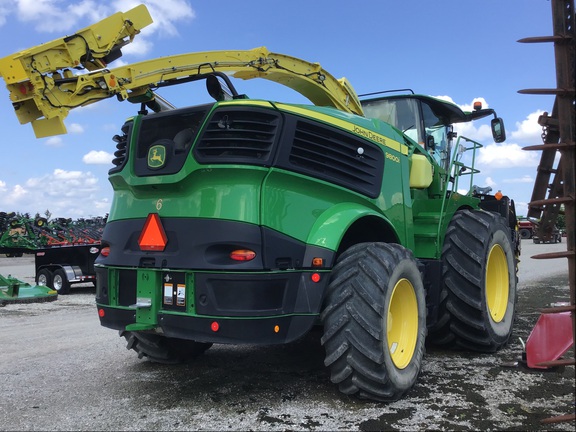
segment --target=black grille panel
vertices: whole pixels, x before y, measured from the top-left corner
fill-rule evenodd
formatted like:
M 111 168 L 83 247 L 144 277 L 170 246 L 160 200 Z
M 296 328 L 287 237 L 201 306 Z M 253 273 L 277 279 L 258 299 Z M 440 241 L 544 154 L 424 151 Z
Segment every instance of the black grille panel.
M 289 164 L 298 171 L 324 180 L 329 181 L 373 197 L 379 196 L 384 162 L 383 151 L 376 145 L 337 130 L 298 120 L 295 132 L 293 144 L 289 157 Z
M 274 112 L 259 110 L 244 111 L 236 110 L 221 110 L 216 112 L 209 121 L 201 139 L 194 151 L 196 159 L 201 163 L 214 163 L 237 162 L 265 165 L 269 162 L 273 153 L 273 148 L 280 122 L 280 117 Z
M 118 274 L 118 305 L 123 306 L 128 306 L 132 305 L 136 303 L 137 291 L 137 274 L 136 270 L 117 270 Z

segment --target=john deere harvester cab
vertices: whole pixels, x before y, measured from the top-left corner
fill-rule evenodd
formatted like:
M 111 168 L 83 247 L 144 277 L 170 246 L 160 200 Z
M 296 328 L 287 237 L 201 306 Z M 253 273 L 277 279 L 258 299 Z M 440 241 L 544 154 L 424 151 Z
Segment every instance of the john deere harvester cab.
M 110 177 L 114 197 L 96 263 L 98 315 L 103 326 L 119 331 L 139 357 L 166 363 L 190 360 L 216 343 L 283 344 L 300 338 L 317 325 L 324 327 L 322 339 L 332 380 L 346 394 L 382 401 L 396 400 L 413 386 L 421 369 L 426 338 L 439 345 L 483 351 L 496 351 L 510 339 L 515 308 L 517 248 L 513 201 L 500 194 L 493 195 L 473 184 L 475 155 L 481 144 L 460 136 L 455 143 L 451 123 L 483 117 L 487 112 L 463 113 L 457 106 L 416 94 L 369 101 L 362 105 L 351 85 L 312 63 L 266 50 L 205 52 L 166 57 L 112 69 L 93 70 L 100 57 L 109 55 L 102 43 L 115 52 L 150 21 L 141 6 L 94 28 L 47 45 L 50 50 L 37 47 L 0 60 L 0 72 L 7 81 L 16 113 L 23 122 L 31 121 L 38 135 L 65 132 L 63 120 L 69 109 L 113 96 L 142 105 L 114 139 L 116 150 Z M 252 99 L 235 90 L 230 78 L 264 78 L 287 86 L 307 97 L 313 104 L 289 104 L 272 100 Z M 207 103 L 174 109 L 158 100 L 154 89 L 199 80 L 206 81 Z M 76 77 L 57 72 L 66 57 L 70 65 L 84 64 L 92 72 Z M 39 55 L 51 59 L 57 46 L 58 58 L 50 72 L 34 62 Z M 495 114 L 494 130 L 504 127 Z M 118 42 L 119 25 L 126 36 Z
M 496 116 L 494 109 L 482 109 L 481 102 L 475 102 L 473 112 L 465 112 L 458 106 L 445 100 L 424 95 L 416 95 L 410 89 L 408 94 L 382 96 L 377 98 L 363 99 L 361 103 L 366 116 L 381 120 L 394 126 L 409 138 L 423 147 L 432 155 L 439 167 L 448 170 L 454 141 L 458 134 L 454 130 L 454 124 L 474 121 L 490 115 L 494 116 L 491 122 L 491 126 L 494 142 L 500 143 L 506 140 L 503 120 Z M 375 94 L 387 93 L 383 92 Z

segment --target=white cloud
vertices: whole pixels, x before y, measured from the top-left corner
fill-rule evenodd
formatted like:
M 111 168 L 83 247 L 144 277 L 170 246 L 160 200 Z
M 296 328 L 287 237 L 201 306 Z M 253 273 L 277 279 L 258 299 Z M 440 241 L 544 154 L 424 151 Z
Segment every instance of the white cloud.
M 80 134 L 84 132 L 84 127 L 81 125 L 77 123 L 72 123 L 68 125 L 67 124 L 67 129 L 68 133 L 76 134 Z
M 447 101 L 453 103 L 455 103 L 453 99 L 449 96 L 445 95 L 441 95 L 437 96 L 433 96 L 439 99 Z
M 527 214 L 528 210 L 528 202 L 521 201 L 517 201 L 516 203 L 515 201 L 515 206 L 516 212 L 518 216 L 524 216 Z
M 17 6 L 17 12 L 19 20 L 27 23 L 31 23 L 38 32 L 61 32 L 73 29 L 80 25 L 80 21 L 93 22 L 97 21 L 103 18 L 108 14 L 105 5 L 100 2 L 87 0 L 76 2 L 62 6 L 62 2 L 55 0 L 16 0 Z
M 540 110 L 530 114 L 521 122 L 515 122 L 516 130 L 510 133 L 510 138 L 522 142 L 533 145 L 540 144 L 542 143 L 542 127 L 538 123 L 538 118 L 545 112 Z
M 130 54 L 139 56 L 143 56 L 152 50 L 153 44 L 146 39 L 140 36 L 134 39 L 132 43 L 122 48 L 122 54 Z M 123 61 L 120 59 L 113 62 L 110 67 L 114 67 L 115 68 L 123 66 L 129 63 Z
M 28 192 L 25 188 L 20 185 L 16 185 L 13 190 L 12 194 L 13 198 L 17 200 L 21 198 L 21 197 L 25 197 L 28 193 Z
M 55 217 L 86 217 L 98 215 L 103 215 L 109 211 L 110 203 L 109 198 L 103 197 L 98 183 L 98 179 L 90 172 L 55 169 L 52 173 L 28 179 L 23 185 L 19 184 L 12 186 L 5 184 L 0 187 L 0 208 L 10 211 L 16 211 L 33 214 L 49 209 Z
M 63 141 L 61 137 L 59 136 L 52 136 L 45 141 L 45 144 L 50 147 L 59 147 L 63 146 Z
M 496 186 L 497 183 L 490 177 L 486 177 L 485 182 L 486 186 L 492 187 Z
M 105 164 L 107 165 L 111 164 L 113 158 L 114 158 L 113 154 L 103 151 L 97 151 L 93 150 L 83 156 L 83 162 L 86 164 Z
M 474 122 L 469 122 L 465 123 L 458 123 L 454 124 L 454 131 L 460 136 L 464 136 L 479 142 L 484 143 L 488 141 L 493 141 L 491 129 L 490 125 L 484 124 L 480 124 L 478 125 Z
M 532 184 L 534 182 L 534 178 L 532 176 L 528 175 L 525 175 L 519 178 L 505 179 L 501 182 L 506 183 L 528 183 Z
M 7 19 L 7 17 L 10 13 L 13 5 L 11 0 L 0 0 L 0 27 L 6 23 Z
M 521 147 L 517 144 L 501 143 L 503 144 L 491 144 L 479 149 L 478 160 L 478 164 L 485 166 L 484 170 L 501 168 L 522 167 L 537 167 L 539 160 L 539 155 L 535 154 L 536 152 L 523 151 Z
M 18 184 L 14 185 L 11 189 L 4 183 L 4 187 L 0 188 L 0 208 L 5 208 L 7 212 L 12 210 L 9 210 L 11 206 L 16 205 L 25 198 L 28 192 L 25 188 Z
M 5 182 L 1 180 L 0 181 L 0 192 L 5 192 L 6 190 L 6 182 Z

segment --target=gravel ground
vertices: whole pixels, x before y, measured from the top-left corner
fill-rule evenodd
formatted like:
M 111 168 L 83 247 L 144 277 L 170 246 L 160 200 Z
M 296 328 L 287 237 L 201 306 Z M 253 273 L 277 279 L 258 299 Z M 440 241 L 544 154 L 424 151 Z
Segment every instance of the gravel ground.
M 522 246 L 517 325 L 510 345 L 495 355 L 480 355 L 463 352 L 427 351 L 422 373 L 415 387 L 402 400 L 387 404 L 364 402 L 341 395 L 329 380 L 317 334 L 312 334 L 299 342 L 283 346 L 214 346 L 192 364 L 165 366 L 139 360 L 116 333 L 99 325 L 94 302 L 94 287 L 86 286 L 73 288 L 71 294 L 49 303 L 12 304 L 0 309 L 0 430 L 423 430 L 574 430 L 574 423 L 541 424 L 542 419 L 574 412 L 574 366 L 544 371 L 509 366 L 523 354 L 520 339 L 526 340 L 539 316 L 539 309 L 569 299 L 567 267 L 565 260 L 533 260 L 531 255 L 565 249 L 566 245 L 538 245 L 526 240 Z M 0 272 L 33 284 L 33 259 L 27 256 L 20 258 L 0 258 Z

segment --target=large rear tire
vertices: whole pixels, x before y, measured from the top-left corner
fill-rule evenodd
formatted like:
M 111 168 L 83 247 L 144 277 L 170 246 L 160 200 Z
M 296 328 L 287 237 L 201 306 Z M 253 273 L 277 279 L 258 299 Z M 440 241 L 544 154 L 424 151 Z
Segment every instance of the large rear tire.
M 332 382 L 338 385 L 340 391 L 346 394 L 379 401 L 393 401 L 398 399 L 414 385 L 421 369 L 426 333 L 426 313 L 425 296 L 422 279 L 417 263 L 410 251 L 399 245 L 380 243 L 365 243 L 354 245 L 342 254 L 333 270 L 321 315 L 324 331 L 321 341 L 326 351 L 325 365 L 330 368 Z
M 152 362 L 167 364 L 173 364 L 182 363 L 197 357 L 211 347 L 212 343 L 202 343 L 184 339 L 170 338 L 156 334 L 139 332 L 124 331 L 120 331 L 119 335 L 127 340 L 127 349 L 135 351 L 140 359 L 145 357 Z
M 515 315 L 517 296 L 517 286 L 516 265 L 510 231 L 505 219 L 498 214 L 489 212 L 464 210 L 456 213 L 448 228 L 442 253 L 443 275 L 443 285 L 441 289 L 438 323 L 429 330 L 428 340 L 434 344 L 448 348 L 462 348 L 482 352 L 495 352 L 506 344 L 511 337 Z

